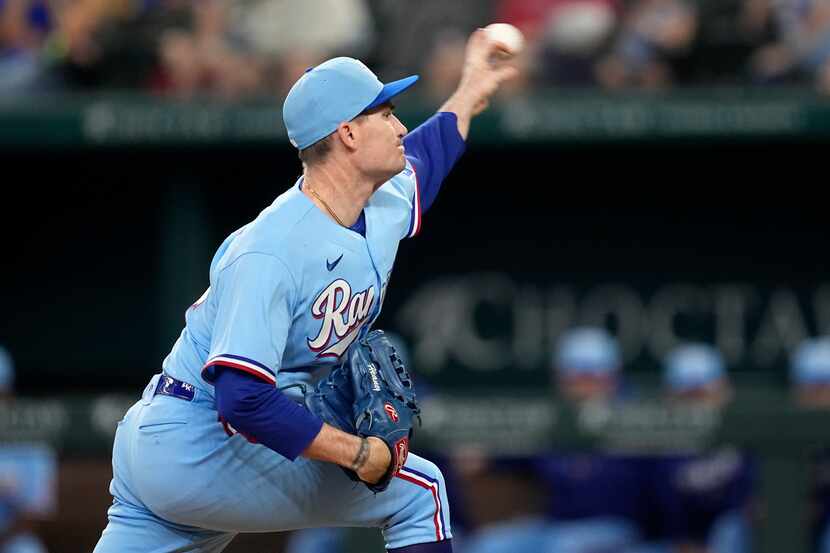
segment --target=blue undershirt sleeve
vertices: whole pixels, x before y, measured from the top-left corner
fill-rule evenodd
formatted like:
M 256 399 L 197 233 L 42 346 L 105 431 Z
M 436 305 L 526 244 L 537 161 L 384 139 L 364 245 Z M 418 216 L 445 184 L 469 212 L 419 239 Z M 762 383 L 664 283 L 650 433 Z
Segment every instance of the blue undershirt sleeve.
M 406 155 L 415 170 L 420 195 L 421 213 L 426 212 L 436 198 L 442 183 L 465 150 L 466 144 L 458 131 L 456 114 L 448 112 L 438 112 L 403 138 Z
M 240 433 L 251 438 L 293 461 L 298 455 L 308 447 L 321 430 L 323 421 L 304 407 L 291 400 L 273 385 L 254 376 L 234 369 L 228 370 L 220 365 L 216 371 L 218 375 L 215 381 L 216 402 L 219 415 Z

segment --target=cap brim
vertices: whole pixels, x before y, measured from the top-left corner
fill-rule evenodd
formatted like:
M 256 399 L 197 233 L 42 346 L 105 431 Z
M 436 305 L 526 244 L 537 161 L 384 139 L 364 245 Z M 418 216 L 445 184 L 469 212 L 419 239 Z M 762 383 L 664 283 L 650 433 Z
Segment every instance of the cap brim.
M 385 84 L 378 96 L 364 109 L 372 109 L 388 101 L 395 96 L 403 92 L 413 85 L 419 78 L 418 74 Z

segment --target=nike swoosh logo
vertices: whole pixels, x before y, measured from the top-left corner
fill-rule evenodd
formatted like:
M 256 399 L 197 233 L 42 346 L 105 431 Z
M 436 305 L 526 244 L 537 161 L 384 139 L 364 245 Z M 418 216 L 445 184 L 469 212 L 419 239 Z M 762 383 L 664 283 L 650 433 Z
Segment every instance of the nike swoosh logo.
M 338 264 L 341 260 L 343 256 L 343 254 L 341 254 L 334 262 L 330 262 L 327 260 L 326 262 L 328 270 L 328 271 L 332 271 Z

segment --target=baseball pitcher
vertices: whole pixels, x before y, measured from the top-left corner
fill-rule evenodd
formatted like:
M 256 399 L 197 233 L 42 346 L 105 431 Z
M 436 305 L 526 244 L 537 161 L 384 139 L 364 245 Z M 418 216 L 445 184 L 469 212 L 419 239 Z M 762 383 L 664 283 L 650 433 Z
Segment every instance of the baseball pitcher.
M 490 63 L 500 44 L 479 29 L 468 40 L 462 78 L 456 91 L 434 116 L 410 133 L 394 115 L 392 99 L 415 83 L 417 75 L 384 85 L 361 61 L 340 57 L 311 68 L 292 86 L 282 109 L 288 136 L 303 162 L 303 176 L 252 221 L 229 236 L 220 246 L 210 265 L 210 288 L 186 311 L 186 326 L 161 368 L 118 426 L 113 449 L 112 505 L 96 553 L 166 552 L 179 551 L 220 552 L 239 532 L 268 532 L 326 526 L 376 527 L 382 530 L 388 551 L 399 553 L 440 553 L 452 551 L 450 522 L 443 477 L 434 464 L 409 452 L 409 439 L 420 412 L 408 371 L 382 331 L 369 331 L 380 312 L 400 240 L 418 234 L 424 212 L 431 206 L 444 179 L 463 152 L 471 118 L 484 109 L 499 85 L 517 72 L 508 62 Z

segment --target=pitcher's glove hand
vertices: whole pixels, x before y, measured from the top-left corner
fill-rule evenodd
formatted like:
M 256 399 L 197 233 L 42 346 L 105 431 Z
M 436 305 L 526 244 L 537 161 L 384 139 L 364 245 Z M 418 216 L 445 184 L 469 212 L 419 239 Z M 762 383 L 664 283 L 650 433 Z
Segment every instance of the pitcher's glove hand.
M 407 459 L 415 419 L 420 423 L 420 412 L 413 389 L 412 378 L 391 343 L 381 330 L 376 330 L 369 333 L 365 338 L 351 346 L 347 360 L 344 364 L 334 368 L 328 378 L 320 382 L 315 390 L 306 395 L 306 403 L 309 409 L 320 416 L 324 421 L 345 431 L 363 437 L 376 436 L 387 445 L 391 454 L 391 463 L 385 475 L 376 483 L 363 482 L 374 492 L 383 492 Z M 344 468 L 349 477 L 356 481 L 361 480 L 353 470 Z

